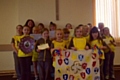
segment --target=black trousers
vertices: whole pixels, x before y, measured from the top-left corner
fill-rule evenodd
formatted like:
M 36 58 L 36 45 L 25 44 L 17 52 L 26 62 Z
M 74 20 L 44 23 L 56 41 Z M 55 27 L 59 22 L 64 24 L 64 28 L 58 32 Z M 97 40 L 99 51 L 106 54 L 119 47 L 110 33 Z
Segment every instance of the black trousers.
M 39 79 L 42 80 L 50 80 L 52 78 L 50 77 L 51 75 L 50 71 L 51 67 L 51 61 L 38 61 L 39 71 Z
M 113 70 L 114 61 L 115 53 L 113 52 L 107 52 L 109 53 L 105 53 L 105 57 L 104 66 L 104 72 L 105 76 L 110 76 L 114 75 L 114 68 Z
M 104 68 L 103 70 L 104 60 L 102 59 L 100 59 L 100 80 L 104 80 L 104 70 L 103 72 Z
M 32 57 L 19 57 L 20 64 L 21 72 L 21 80 L 31 80 L 31 61 Z

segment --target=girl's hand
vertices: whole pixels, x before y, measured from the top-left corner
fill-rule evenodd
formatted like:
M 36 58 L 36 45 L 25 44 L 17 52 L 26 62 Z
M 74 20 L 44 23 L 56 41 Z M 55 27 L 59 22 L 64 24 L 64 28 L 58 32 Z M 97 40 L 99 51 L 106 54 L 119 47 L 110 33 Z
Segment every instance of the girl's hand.
M 107 47 L 105 46 L 101 46 L 100 49 L 107 49 Z
M 63 51 L 64 49 L 64 51 L 68 49 L 64 48 Z
M 76 51 L 77 49 L 78 48 L 72 47 L 71 48 L 71 49 Z
M 87 46 L 86 45 L 85 50 L 88 50 L 89 48 L 89 46 Z
M 101 46 L 100 49 L 103 49 L 104 47 L 105 46 Z
M 116 43 L 111 40 L 110 39 L 111 45 L 112 43 L 115 47 L 116 45 Z
M 40 51 L 40 49 L 37 49 L 38 54 Z

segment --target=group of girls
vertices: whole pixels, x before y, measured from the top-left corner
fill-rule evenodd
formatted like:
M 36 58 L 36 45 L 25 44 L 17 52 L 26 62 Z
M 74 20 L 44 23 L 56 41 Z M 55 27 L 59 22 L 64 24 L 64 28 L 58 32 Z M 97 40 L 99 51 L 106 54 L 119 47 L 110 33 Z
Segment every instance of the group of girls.
M 31 68 L 30 70 L 31 64 L 31 60 L 32 60 L 34 68 L 34 70 L 35 80 L 46 80 L 54 79 L 54 68 L 56 67 L 55 65 L 54 58 L 53 54 L 55 50 L 64 50 L 68 49 L 75 50 L 87 50 L 95 47 L 95 46 L 100 49 L 101 52 L 100 57 L 100 80 L 104 80 L 115 79 L 113 67 L 114 54 L 115 50 L 115 41 L 113 37 L 111 35 L 108 27 L 104 27 L 104 25 L 103 23 L 99 23 L 98 28 L 94 26 L 93 28 L 91 24 L 83 25 L 81 24 L 76 27 L 73 29 L 72 25 L 69 23 L 66 25 L 64 29 L 57 29 L 57 25 L 55 23 L 51 22 L 49 26 L 49 29 L 45 28 L 43 24 L 41 23 L 37 26 L 36 27 L 33 21 L 34 20 L 28 20 L 23 28 L 20 24 L 16 27 L 17 33 L 12 39 L 12 45 L 14 53 L 18 58 L 16 61 L 18 60 L 18 64 L 20 65 L 15 66 L 18 80 L 31 80 Z M 29 35 L 33 33 L 34 34 L 41 34 L 42 36 L 40 39 L 36 40 L 35 45 L 35 49 L 30 53 L 26 54 L 23 52 L 21 50 L 18 46 L 21 39 L 22 38 L 25 36 L 31 36 Z M 39 45 L 43 45 L 44 44 L 48 44 L 49 48 L 43 49 L 42 50 L 38 48 Z M 49 34 L 50 31 L 55 31 L 55 35 L 54 37 L 50 37 Z M 98 29 L 99 27 L 100 31 Z M 37 68 L 38 66 L 39 70 Z M 71 31 L 74 30 L 73 32 Z M 39 79 L 38 78 L 39 76 Z

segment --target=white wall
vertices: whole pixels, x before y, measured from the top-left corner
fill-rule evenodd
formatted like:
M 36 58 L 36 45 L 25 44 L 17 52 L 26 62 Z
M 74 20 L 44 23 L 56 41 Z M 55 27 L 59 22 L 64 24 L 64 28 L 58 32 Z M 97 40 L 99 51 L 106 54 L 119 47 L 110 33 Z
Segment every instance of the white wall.
M 30 18 L 34 19 L 37 22 L 42 22 L 47 25 L 49 25 L 49 22 L 52 21 L 58 24 L 58 27 L 64 27 L 67 22 L 71 23 L 75 26 L 76 26 L 81 23 L 86 24 L 89 22 L 93 23 L 93 19 L 92 6 L 92 0 L 59 0 L 59 14 L 60 20 L 58 21 L 56 21 L 55 4 L 55 0 L 34 0 L 36 1 L 31 0 L 27 1 L 29 0 L 19 0 L 19 23 L 24 24 L 27 19 Z
M 0 33 L 1 34 L 0 39 L 0 44 L 9 44 L 12 36 L 15 35 L 15 27 L 19 24 L 20 24 L 24 25 L 27 19 L 33 19 L 36 23 L 36 24 L 40 22 L 44 23 L 46 26 L 47 28 L 48 26 L 50 21 L 51 21 L 55 22 L 58 26 L 59 27 L 64 27 L 68 22 L 72 24 L 74 25 L 72 26 L 76 26 L 81 23 L 86 24 L 89 22 L 93 23 L 92 3 L 92 0 L 59 0 L 59 14 L 60 20 L 58 21 L 56 20 L 55 5 L 55 0 L 0 0 Z
M 10 43 L 11 38 L 15 33 L 15 28 L 18 23 L 18 4 L 17 0 L 0 0 L 0 44 L 6 44 Z

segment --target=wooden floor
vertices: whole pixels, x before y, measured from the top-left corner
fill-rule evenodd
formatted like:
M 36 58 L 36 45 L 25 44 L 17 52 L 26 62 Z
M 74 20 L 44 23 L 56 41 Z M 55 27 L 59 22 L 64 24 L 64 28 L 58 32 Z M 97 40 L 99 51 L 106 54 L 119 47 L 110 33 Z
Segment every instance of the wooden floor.
M 16 79 L 15 77 L 14 79 L 12 74 L 3 74 L 5 75 L 0 75 L 0 80 L 16 80 Z M 114 80 L 120 80 L 120 67 L 119 69 L 115 69 L 115 75 L 116 79 Z M 34 78 L 31 79 L 34 80 Z

